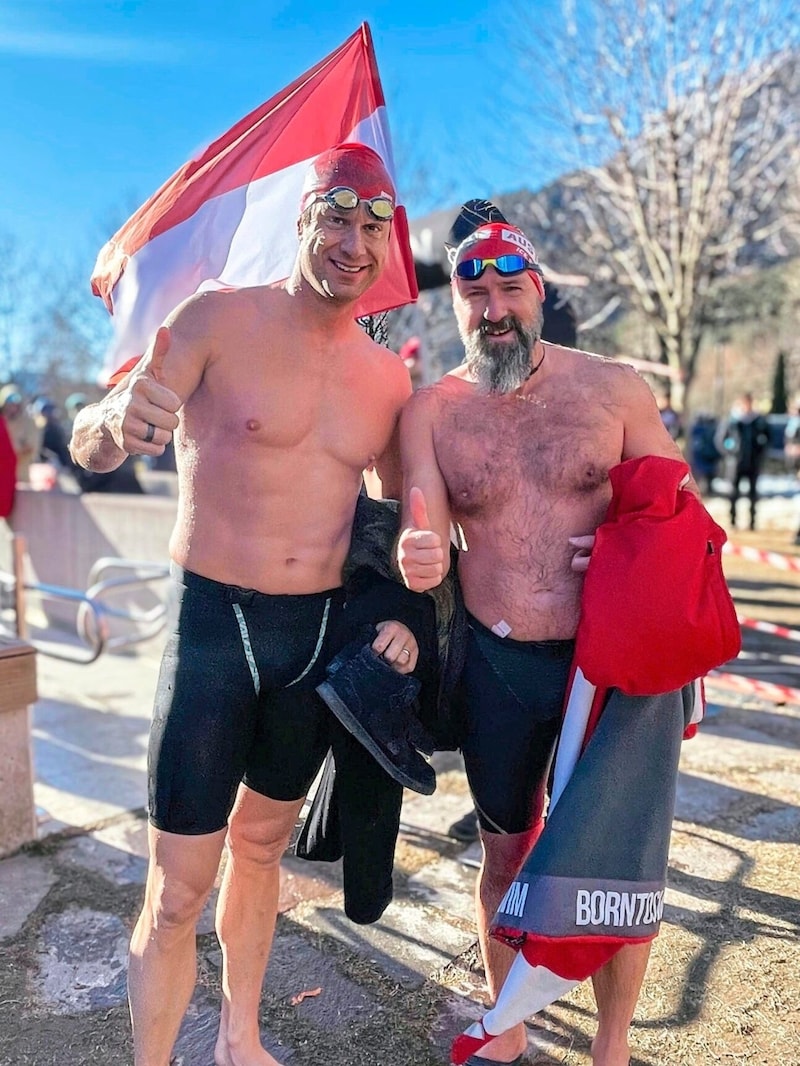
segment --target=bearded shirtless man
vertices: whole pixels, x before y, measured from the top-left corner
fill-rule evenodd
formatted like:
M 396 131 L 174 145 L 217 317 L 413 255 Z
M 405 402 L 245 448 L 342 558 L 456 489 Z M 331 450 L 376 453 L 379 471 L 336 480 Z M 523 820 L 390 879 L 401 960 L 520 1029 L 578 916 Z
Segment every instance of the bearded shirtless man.
M 71 448 L 78 463 L 97 472 L 113 469 L 129 454 L 159 455 L 175 430 L 179 489 L 178 518 L 170 543 L 180 607 L 162 661 L 149 750 L 150 863 L 143 911 L 133 933 L 129 964 L 129 988 L 136 1066 L 166 1066 L 195 983 L 195 924 L 216 877 L 227 834 L 229 854 L 217 908 L 217 932 L 223 949 L 223 1005 L 214 1061 L 220 1066 L 277 1066 L 259 1041 L 258 1003 L 278 910 L 279 865 L 309 788 L 329 747 L 330 713 L 315 692 L 331 656 L 329 640 L 343 603 L 342 573 L 364 469 L 380 477 L 384 495 L 397 495 L 396 429 L 399 412 L 411 390 L 408 372 L 399 357 L 374 343 L 353 320 L 355 303 L 378 278 L 386 261 L 396 194 L 381 159 L 364 145 L 343 145 L 323 154 L 308 171 L 298 224 L 299 252 L 292 275 L 283 286 L 212 292 L 191 297 L 169 316 L 142 362 L 101 403 L 84 409 L 76 420 Z M 414 669 L 419 651 L 411 633 L 397 622 L 384 622 L 372 647 L 403 674 Z
M 478 930 L 490 994 L 496 998 L 515 955 L 510 948 L 488 937 L 488 927 L 506 891 L 540 831 L 548 767 L 559 726 L 579 616 L 582 578 L 595 529 L 603 521 L 611 495 L 608 469 L 623 460 L 648 454 L 681 457 L 663 425 L 651 390 L 629 366 L 541 341 L 543 286 L 533 247 L 517 228 L 497 221 L 478 229 L 455 250 L 451 296 L 467 361 L 433 386 L 416 392 L 400 419 L 404 477 L 404 529 L 398 545 L 398 560 L 406 585 L 419 592 L 435 587 L 448 571 L 451 522 L 461 534 L 458 570 L 470 623 L 464 682 L 467 707 L 462 753 L 479 820 L 484 854 L 477 890 Z M 594 1066 L 628 1066 L 627 1034 L 648 959 L 649 945 L 626 946 L 594 977 L 600 1020 L 592 1051 Z M 516 1063 L 528 1043 L 521 1024 L 495 1038 L 475 1062 Z

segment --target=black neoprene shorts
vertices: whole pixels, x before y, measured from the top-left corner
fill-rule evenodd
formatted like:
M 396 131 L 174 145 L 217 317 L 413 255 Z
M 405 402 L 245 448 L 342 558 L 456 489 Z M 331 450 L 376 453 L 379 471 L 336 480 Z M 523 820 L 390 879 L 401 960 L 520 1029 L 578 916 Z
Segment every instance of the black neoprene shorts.
M 177 834 L 206 834 L 225 828 L 240 781 L 259 793 L 277 800 L 294 800 L 305 796 L 329 748 L 329 712 L 315 691 L 332 656 L 330 635 L 345 599 L 341 588 L 308 595 L 269 595 L 236 586 L 222 584 L 173 566 L 175 600 L 173 620 L 159 674 L 148 753 L 149 817 L 157 828 Z
M 563 704 L 574 652 L 574 640 L 522 642 L 500 637 L 470 616 L 468 647 L 462 681 L 465 721 L 463 753 L 466 772 L 481 827 L 491 832 L 518 833 L 531 829 L 542 816 L 550 764 L 561 721 Z

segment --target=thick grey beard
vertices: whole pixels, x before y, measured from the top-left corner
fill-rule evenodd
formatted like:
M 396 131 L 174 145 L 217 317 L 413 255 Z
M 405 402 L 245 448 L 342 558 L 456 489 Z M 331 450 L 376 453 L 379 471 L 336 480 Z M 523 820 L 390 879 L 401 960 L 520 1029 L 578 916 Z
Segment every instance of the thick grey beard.
M 513 343 L 493 341 L 483 327 L 462 335 L 465 351 L 467 368 L 474 377 L 480 390 L 488 393 L 507 394 L 521 387 L 533 372 L 531 360 L 535 345 L 541 335 L 541 327 L 525 327 L 518 319 L 511 317 L 506 324 L 512 327 L 516 335 Z

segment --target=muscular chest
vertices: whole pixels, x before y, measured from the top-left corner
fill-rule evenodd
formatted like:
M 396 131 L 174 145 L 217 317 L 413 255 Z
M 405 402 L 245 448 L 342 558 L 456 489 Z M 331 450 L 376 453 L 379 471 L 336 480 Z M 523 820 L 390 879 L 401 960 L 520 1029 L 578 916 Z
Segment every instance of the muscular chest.
M 473 397 L 447 406 L 435 433 L 436 452 L 456 513 L 469 515 L 490 507 L 495 510 L 511 500 L 517 503 L 550 498 L 587 497 L 607 488 L 609 467 L 618 461 L 622 450 L 621 433 L 613 416 L 602 407 L 591 413 L 547 401 L 538 403 L 514 398 Z
M 284 373 L 261 380 L 227 380 L 223 387 L 214 381 L 196 394 L 196 400 L 187 412 L 187 424 L 191 437 L 201 433 L 206 441 L 224 447 L 249 450 L 254 455 L 273 451 L 324 454 L 360 469 L 385 449 L 392 431 L 396 414 L 377 388 L 369 403 L 362 394 L 346 387 L 347 383 L 309 377 L 303 374 Z

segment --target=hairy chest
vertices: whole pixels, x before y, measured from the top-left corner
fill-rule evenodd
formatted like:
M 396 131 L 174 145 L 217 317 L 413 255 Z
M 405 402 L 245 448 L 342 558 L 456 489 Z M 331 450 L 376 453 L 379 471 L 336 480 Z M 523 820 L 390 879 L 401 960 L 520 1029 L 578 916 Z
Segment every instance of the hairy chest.
M 489 508 L 495 511 L 509 502 L 541 504 L 548 499 L 586 498 L 607 490 L 609 468 L 621 459 L 623 431 L 614 412 L 601 405 L 590 411 L 576 403 L 538 402 L 507 397 L 501 399 L 477 397 L 445 405 L 435 432 L 436 453 L 456 514 L 471 515 Z

